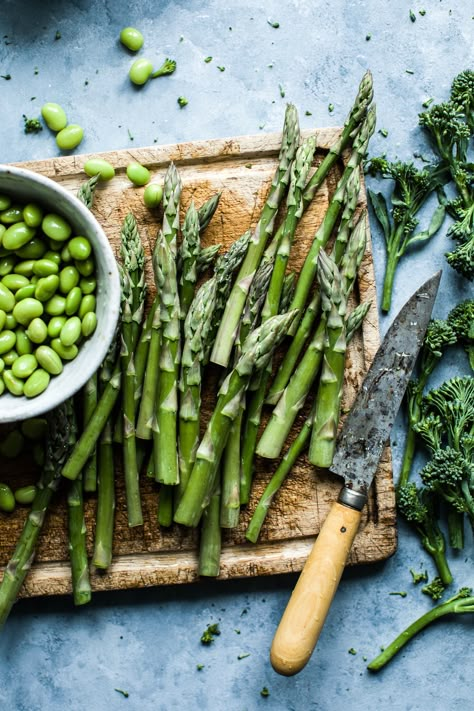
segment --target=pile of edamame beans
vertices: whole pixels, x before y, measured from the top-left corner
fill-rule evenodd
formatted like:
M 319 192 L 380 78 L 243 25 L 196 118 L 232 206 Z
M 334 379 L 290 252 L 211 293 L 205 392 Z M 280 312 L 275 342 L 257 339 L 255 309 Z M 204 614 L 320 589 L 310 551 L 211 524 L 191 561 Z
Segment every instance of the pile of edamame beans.
M 96 310 L 96 269 L 91 244 L 86 237 L 74 234 L 70 225 L 61 215 L 47 211 L 35 202 L 20 204 L 15 198 L 5 194 L 0 194 L 0 396 L 6 391 L 16 396 L 37 397 L 48 387 L 51 378 L 62 373 L 64 362 L 73 360 L 78 355 L 80 343 L 94 333 L 97 323 Z
M 23 421 L 4 434 L 0 431 L 0 463 L 3 459 L 12 461 L 16 460 L 27 451 L 32 453 L 35 464 L 39 467 L 43 465 L 45 456 L 44 445 L 47 429 L 47 421 L 43 418 L 30 418 Z M 12 489 L 6 482 L 0 482 L 0 512 L 11 513 L 15 510 L 17 504 L 24 505 L 30 505 L 34 499 L 37 489 L 35 485 L 29 484 Z

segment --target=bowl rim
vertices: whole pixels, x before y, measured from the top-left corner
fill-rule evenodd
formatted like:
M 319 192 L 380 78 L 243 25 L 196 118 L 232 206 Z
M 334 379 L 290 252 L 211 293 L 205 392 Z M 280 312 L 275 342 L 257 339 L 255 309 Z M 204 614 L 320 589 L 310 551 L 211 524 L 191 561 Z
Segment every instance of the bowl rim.
M 77 212 L 82 222 L 87 224 L 94 236 L 94 249 L 100 248 L 102 268 L 107 277 L 106 289 L 107 307 L 107 318 L 91 339 L 97 334 L 93 348 L 88 348 L 78 376 L 67 379 L 67 362 L 64 370 L 54 380 L 64 377 L 64 387 L 58 388 L 54 395 L 48 388 L 38 396 L 30 399 L 23 396 L 14 396 L 5 391 L 4 395 L 10 395 L 9 404 L 13 401 L 17 405 L 13 408 L 1 406 L 3 395 L 0 395 L 0 425 L 15 422 L 45 414 L 79 391 L 98 369 L 106 354 L 114 337 L 120 310 L 120 280 L 118 266 L 110 243 L 102 227 L 93 213 L 76 197 L 53 179 L 29 169 L 7 164 L 0 163 L 0 176 L 9 175 L 35 183 L 70 204 L 72 211 Z M 77 363 L 81 355 L 80 350 L 73 362 Z

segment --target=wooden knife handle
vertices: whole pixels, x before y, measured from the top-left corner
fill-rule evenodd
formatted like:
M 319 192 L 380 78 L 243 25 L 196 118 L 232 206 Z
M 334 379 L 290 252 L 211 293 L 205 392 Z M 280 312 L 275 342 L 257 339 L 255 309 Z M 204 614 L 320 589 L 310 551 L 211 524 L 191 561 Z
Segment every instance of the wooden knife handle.
M 307 663 L 317 642 L 344 569 L 346 561 L 361 519 L 361 511 L 336 502 L 332 507 L 322 527 L 303 569 L 275 634 L 270 653 L 271 663 L 276 672 L 288 676 L 298 673 Z

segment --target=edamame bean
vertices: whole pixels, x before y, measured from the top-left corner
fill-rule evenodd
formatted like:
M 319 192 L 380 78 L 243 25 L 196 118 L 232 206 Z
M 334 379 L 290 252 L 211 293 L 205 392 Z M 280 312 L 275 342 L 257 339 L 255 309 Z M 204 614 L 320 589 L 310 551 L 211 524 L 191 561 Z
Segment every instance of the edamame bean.
M 150 171 L 144 166 L 137 162 L 132 162 L 127 166 L 126 171 L 127 176 L 132 183 L 137 186 L 141 186 L 145 185 L 149 182 L 150 178 Z
M 19 262 L 17 262 L 14 267 L 13 272 L 30 278 L 33 274 L 33 268 L 35 263 L 35 259 L 30 259 Z M 11 258 L 14 260 L 14 257 Z
M 74 288 L 78 285 L 80 279 L 80 275 L 77 269 L 73 265 L 68 265 L 61 270 L 59 274 L 59 289 L 63 294 L 67 295 Z
M 29 279 L 25 276 L 13 273 L 10 273 L 2 278 L 2 283 L 13 292 L 15 292 L 19 289 L 29 284 Z
M 82 261 L 75 260 L 75 266 L 82 276 L 90 276 L 94 273 L 95 269 L 95 264 L 93 259 L 94 258 L 90 257 Z
M 23 221 L 23 211 L 21 206 L 17 205 L 11 205 L 10 207 L 0 213 L 0 221 L 6 224 L 12 224 Z
M 35 350 L 36 359 L 42 368 L 52 375 L 57 375 L 61 373 L 63 369 L 62 361 L 58 354 L 51 348 L 45 345 L 41 345 Z
M 84 132 L 81 126 L 77 124 L 69 124 L 56 135 L 56 143 L 61 150 L 72 150 L 78 146 L 83 139 Z
M 34 297 L 35 293 L 36 285 L 32 283 L 28 283 L 27 285 L 19 289 L 15 294 L 16 301 L 18 302 L 26 298 L 30 298 Z
M 43 215 L 43 210 L 38 204 L 34 203 L 28 203 L 23 209 L 23 219 L 26 224 L 31 227 L 35 228 L 40 226 L 42 221 Z
M 81 329 L 82 331 L 82 335 L 86 338 L 92 335 L 96 329 L 97 323 L 97 317 L 95 312 L 91 311 L 86 313 L 82 320 L 82 325 Z
M 13 251 L 19 250 L 29 242 L 30 242 L 35 235 L 36 229 L 28 226 L 25 222 L 18 222 L 11 225 L 6 231 L 3 236 L 2 243 L 4 248 Z
M 163 190 L 161 185 L 157 183 L 149 183 L 145 188 L 143 196 L 144 204 L 149 208 L 154 208 L 158 206 L 161 202 L 163 195 Z
M 5 234 L 6 228 L 3 224 L 0 224 L 0 247 L 3 251 L 4 249 L 2 246 L 2 242 L 3 236 L 4 232 Z
M 0 455 L 12 459 L 16 458 L 21 452 L 24 446 L 24 438 L 19 429 L 12 429 L 0 443 Z
M 0 309 L 0 332 L 2 332 L 5 324 L 6 318 L 6 314 L 4 310 Z
M 51 274 L 50 276 L 44 277 L 39 279 L 35 287 L 35 298 L 42 302 L 46 302 L 50 300 L 57 290 L 59 285 L 59 277 L 55 274 Z
M 18 357 L 18 353 L 14 348 L 3 355 L 3 360 L 6 367 L 11 368 L 12 365 Z
M 28 326 L 32 319 L 42 315 L 44 310 L 43 304 L 39 300 L 32 298 L 26 298 L 16 304 L 13 310 L 13 316 L 21 325 Z
M 5 323 L 5 328 L 9 330 L 13 330 L 17 327 L 17 323 L 16 319 L 13 314 L 14 313 L 7 313 Z
M 139 50 L 143 46 L 144 40 L 143 36 L 141 32 L 135 28 L 131 27 L 126 27 L 121 30 L 120 35 L 120 42 L 128 49 L 135 52 Z
M 96 307 L 96 300 L 95 295 L 91 294 L 83 297 L 81 303 L 79 310 L 79 318 L 82 319 L 88 312 L 95 311 Z
M 43 255 L 43 259 L 47 259 L 52 261 L 56 263 L 59 267 L 61 264 L 61 254 L 57 251 L 49 250 Z
M 79 287 L 75 287 L 66 295 L 66 302 L 65 311 L 66 315 L 71 316 L 75 314 L 78 310 L 81 304 L 83 296 L 81 289 Z
M 41 258 L 47 250 L 47 247 L 43 239 L 36 237 L 29 242 L 21 248 L 16 250 L 16 254 L 23 259 L 28 260 L 35 260 Z
M 37 418 L 33 417 L 22 421 L 21 426 L 21 431 L 24 436 L 29 439 L 34 441 L 43 440 L 47 433 L 48 427 L 47 420 L 43 418 Z
M 113 166 L 108 162 L 102 159 L 98 158 L 92 158 L 84 164 L 84 172 L 90 177 L 97 175 L 99 175 L 101 180 L 107 181 L 112 179 L 115 175 L 115 170 Z
M 64 324 L 67 320 L 65 316 L 58 315 L 60 316 L 53 316 L 49 321 L 47 326 L 48 334 L 50 338 L 55 338 L 59 337 L 60 332 Z
M 17 503 L 21 505 L 28 505 L 32 504 L 36 495 L 37 491 L 36 486 L 32 485 L 26 485 L 28 486 L 21 487 L 15 490 L 14 497 Z
M 57 316 L 61 315 L 65 312 L 66 298 L 56 293 L 45 303 L 45 310 L 48 315 L 53 316 Z
M 19 356 L 22 356 L 26 354 L 31 354 L 33 350 L 32 344 L 29 338 L 26 333 L 25 329 L 18 327 L 16 331 L 16 350 Z
M 37 317 L 32 320 L 28 326 L 26 333 L 28 338 L 32 343 L 39 344 L 43 343 L 47 339 L 48 333 L 48 329 L 47 325 L 43 319 Z
M 70 253 L 68 244 L 67 244 L 62 248 L 61 253 L 61 258 L 63 262 L 67 263 L 72 261 L 72 258 Z
M 132 82 L 136 85 L 144 85 L 149 79 L 153 71 L 153 66 L 150 60 L 143 58 L 141 58 L 134 61 L 131 66 L 129 70 L 129 77 Z
M 44 392 L 49 384 L 51 375 L 42 369 L 36 369 L 24 383 L 23 394 L 28 398 L 32 398 L 37 396 Z
M 84 277 L 80 279 L 79 286 L 84 295 L 92 294 L 96 289 L 97 284 L 95 277 Z
M 12 272 L 14 268 L 15 262 L 15 255 L 8 254 L 0 259 L 0 278 Z
M 67 347 L 71 346 L 77 342 L 81 335 L 82 331 L 81 326 L 82 328 L 81 320 L 78 316 L 73 316 L 68 319 L 61 330 L 59 337 L 62 344 Z
M 41 109 L 41 114 L 47 126 L 52 130 L 57 132 L 63 130 L 67 125 L 67 117 L 63 108 L 58 104 L 54 102 L 46 102 Z
M 0 483 L 0 508 L 3 512 L 10 513 L 14 511 L 16 503 L 15 498 L 12 491 L 8 485 L 4 483 Z
M 1 374 L 5 367 L 5 366 L 4 362 L 2 358 L 0 358 L 0 374 Z M 1 383 L 1 378 L 0 381 Z
M 10 369 L 6 369 L 3 374 L 3 380 L 6 387 L 11 394 L 17 396 L 22 396 L 24 389 L 24 384 L 23 380 L 15 377 Z
M 42 223 L 42 229 L 45 234 L 52 239 L 58 242 L 63 242 L 70 237 L 72 229 L 68 222 L 61 216 L 55 213 L 49 213 L 44 216 Z
M 75 260 L 84 261 L 90 256 L 91 252 L 91 246 L 89 241 L 87 238 L 80 236 L 76 236 L 69 241 L 69 250 L 71 257 Z
M 0 375 L 0 395 L 2 395 L 4 393 L 5 389 L 5 385 L 2 377 Z
M 0 281 L 0 308 L 6 312 L 12 311 L 15 305 L 15 297 L 12 291 L 4 284 Z
M 56 252 L 60 252 L 63 248 L 63 243 L 64 242 L 49 238 L 48 241 L 50 251 L 51 250 Z
M 37 260 L 34 266 L 33 270 L 35 274 L 41 277 L 45 277 L 54 274 L 58 274 L 59 270 L 58 264 L 55 261 L 44 258 Z
M 16 359 L 12 365 L 11 369 L 14 376 L 21 379 L 26 379 L 30 377 L 33 372 L 37 369 L 38 362 L 35 356 L 31 353 L 22 355 L 21 355 Z
M 0 211 L 2 212 L 9 208 L 11 205 L 11 199 L 8 195 L 2 194 L 0 194 Z
M 0 355 L 5 356 L 3 355 L 7 353 L 12 349 L 13 349 L 16 343 L 16 332 L 9 330 L 3 330 L 0 334 Z
M 54 338 L 56 339 L 52 339 L 51 344 L 52 349 L 59 355 L 62 360 L 73 360 L 77 356 L 78 352 L 78 347 L 74 344 L 70 346 L 64 346 L 59 338 Z

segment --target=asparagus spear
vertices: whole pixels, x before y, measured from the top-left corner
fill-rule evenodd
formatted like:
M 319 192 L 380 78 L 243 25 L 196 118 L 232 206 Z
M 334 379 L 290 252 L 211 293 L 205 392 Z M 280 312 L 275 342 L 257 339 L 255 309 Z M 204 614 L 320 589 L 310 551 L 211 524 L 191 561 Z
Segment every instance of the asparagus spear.
M 215 260 L 221 247 L 221 244 L 216 244 L 201 249 L 197 257 L 196 263 L 196 267 L 198 275 L 199 276 L 214 263 Z
M 265 489 L 255 509 L 245 534 L 247 539 L 253 543 L 257 541 L 263 524 L 274 497 L 291 471 L 298 458 L 308 446 L 314 419 L 315 405 L 295 439 L 290 446 Z M 347 343 L 351 340 L 354 334 L 360 327 L 370 307 L 370 303 L 361 303 L 349 314 L 346 324 Z
M 214 345 L 210 361 L 226 367 L 228 365 L 234 342 L 236 337 L 241 316 L 252 280 L 264 251 L 268 239 L 273 232 L 276 214 L 285 193 L 290 175 L 290 167 L 295 155 L 299 140 L 299 129 L 297 113 L 295 107 L 289 103 L 286 110 L 284 127 L 278 167 L 274 176 L 270 190 L 259 220 L 251 239 L 246 257 L 241 267 L 226 306 Z
M 93 558 L 94 566 L 101 569 L 106 569 L 110 566 L 112 559 L 112 548 L 115 507 L 115 475 L 113 453 L 112 423 L 110 417 L 101 435 L 98 451 L 99 472 L 98 477 L 98 491 L 95 538 Z
M 278 457 L 299 411 L 303 406 L 319 370 L 323 354 L 326 320 L 324 315 L 303 357 L 273 411 L 269 421 L 260 439 L 256 450 L 258 455 L 268 458 L 274 458 Z M 355 281 L 355 275 L 360 264 L 365 248 L 368 224 L 364 215 L 358 222 L 351 235 L 346 252 L 343 258 L 341 269 L 344 274 L 344 288 L 349 290 L 353 287 L 352 275 Z
M 73 428 L 74 415 L 72 402 L 69 400 L 49 413 L 48 418 L 48 429 L 45 461 L 35 497 L 15 549 L 6 567 L 0 587 L 0 629 L 5 623 L 32 564 L 34 558 L 37 542 L 42 529 L 51 500 L 59 485 L 61 469 L 68 455 Z
M 218 480 L 217 485 L 211 497 L 209 504 L 203 512 L 202 519 L 199 558 L 199 566 L 198 571 L 200 576 L 211 577 L 215 577 L 219 575 L 221 546 L 220 505 L 220 486 Z
M 86 529 L 84 515 L 84 502 L 81 475 L 78 478 L 70 483 L 67 499 L 68 511 L 69 551 L 71 565 L 73 596 L 74 602 L 77 606 L 87 604 L 91 599 L 91 590 L 88 561 L 86 545 Z
M 95 195 L 95 191 L 100 177 L 99 174 L 97 174 L 86 181 L 80 186 L 77 192 L 77 197 L 88 209 L 92 208 Z
M 200 224 L 198 211 L 192 201 L 186 213 L 182 230 L 182 241 L 180 247 L 181 266 L 179 288 L 179 295 L 181 314 L 181 319 L 184 320 L 194 295 L 195 287 L 198 278 L 197 267 L 197 260 L 200 250 Z
M 283 315 L 274 317 L 254 331 L 245 341 L 240 359 L 223 383 L 219 391 L 217 404 L 209 422 L 206 432 L 197 450 L 196 459 L 188 484 L 175 514 L 174 521 L 190 526 L 197 526 L 203 510 L 208 504 L 216 481 L 217 471 L 232 423 L 239 413 L 240 403 L 253 371 L 264 368 L 271 357 L 274 350 L 285 335 L 292 320 L 295 316 L 294 311 Z
M 221 197 L 221 193 L 216 193 L 198 208 L 198 212 L 199 228 L 201 234 L 206 228 L 209 224 L 216 211 Z

